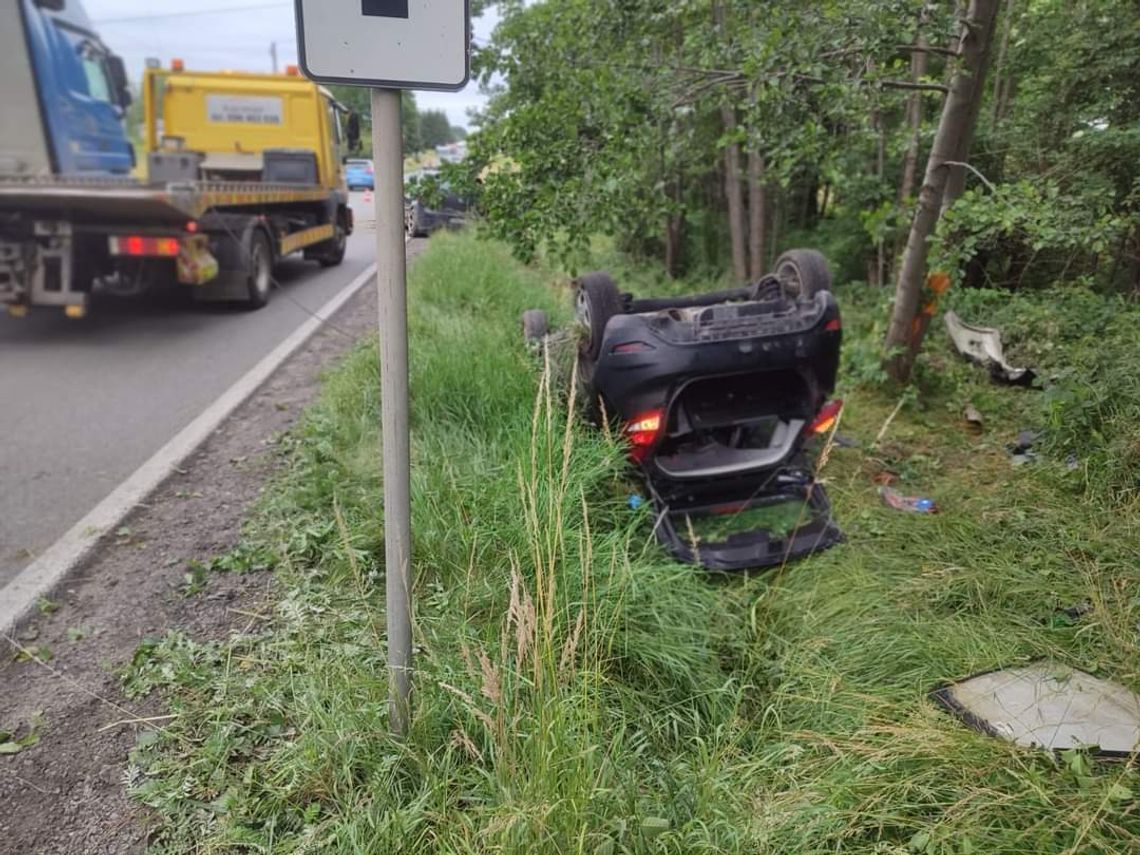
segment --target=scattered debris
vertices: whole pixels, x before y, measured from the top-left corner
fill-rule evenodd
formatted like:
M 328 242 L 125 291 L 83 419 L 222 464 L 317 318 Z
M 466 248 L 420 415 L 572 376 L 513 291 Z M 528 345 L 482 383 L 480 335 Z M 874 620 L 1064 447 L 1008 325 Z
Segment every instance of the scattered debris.
M 973 326 L 965 323 L 952 310 L 945 313 L 945 325 L 956 349 L 969 360 L 988 369 L 994 380 L 1016 385 L 1030 385 L 1036 376 L 1030 368 L 1015 368 L 1005 360 L 1000 331 L 994 328 Z
M 1038 461 L 1039 456 L 1034 447 L 1041 436 L 1040 432 L 1027 429 L 1020 432 L 1016 442 L 1006 447 L 1011 456 L 1011 461 L 1014 466 L 1019 466 Z
M 924 497 L 916 497 L 906 496 L 888 486 L 882 485 L 879 491 L 885 504 L 896 510 L 918 513 L 938 513 L 937 503 L 932 499 Z
M 1066 468 L 1070 471 L 1075 471 L 1081 468 L 1080 458 L 1074 453 L 1070 453 L 1066 458 L 1065 462 Z
M 628 504 L 631 510 L 636 511 L 640 509 L 644 504 L 645 500 L 641 495 L 635 493 L 630 495 L 628 499 Z
M 1039 747 L 1055 750 L 1094 747 L 1102 754 L 1112 756 L 1130 756 L 1140 742 L 1140 696 L 1120 685 L 1065 666 L 1036 663 L 1024 667 L 988 672 L 937 688 L 932 693 L 932 698 L 971 728 L 1030 748 Z
M 832 438 L 832 441 L 835 446 L 842 448 L 849 448 L 856 449 L 861 447 L 861 445 L 858 441 L 839 433 L 835 433 Z
M 978 409 L 972 403 L 968 403 L 965 408 L 963 415 L 966 422 L 975 432 L 980 433 L 984 428 L 984 418 Z
M 1056 609 L 1055 616 L 1060 619 L 1059 623 L 1063 625 L 1072 625 L 1079 621 L 1083 616 L 1091 612 L 1093 609 L 1092 603 L 1086 599 L 1069 607 Z
M 524 339 L 527 344 L 537 346 L 549 334 L 549 321 L 545 312 L 538 309 L 528 309 L 522 314 L 521 323 Z

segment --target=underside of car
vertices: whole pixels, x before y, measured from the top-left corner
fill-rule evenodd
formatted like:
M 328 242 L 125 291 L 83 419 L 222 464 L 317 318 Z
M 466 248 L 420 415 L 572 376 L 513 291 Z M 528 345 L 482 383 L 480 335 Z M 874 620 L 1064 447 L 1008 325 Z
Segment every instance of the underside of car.
M 656 536 L 677 559 L 712 570 L 738 570 L 769 567 L 822 550 L 842 540 L 823 487 L 814 477 L 812 447 L 836 424 L 841 404 L 827 401 L 835 386 L 842 335 L 840 315 L 825 259 L 815 250 L 792 250 L 779 258 L 772 273 L 744 288 L 676 298 L 640 299 L 621 292 L 606 273 L 593 273 L 576 280 L 577 317 L 582 328 L 578 364 L 593 420 L 609 420 L 621 429 L 654 504 Z

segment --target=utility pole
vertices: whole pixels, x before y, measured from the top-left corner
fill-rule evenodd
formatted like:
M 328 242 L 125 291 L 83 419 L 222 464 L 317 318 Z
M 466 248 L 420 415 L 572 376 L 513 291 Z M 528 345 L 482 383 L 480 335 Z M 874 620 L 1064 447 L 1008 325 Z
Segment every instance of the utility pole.
M 401 93 L 399 89 L 371 89 L 372 139 L 376 181 L 375 203 L 377 276 L 381 357 L 381 406 L 383 445 L 385 553 L 388 653 L 390 676 L 390 721 L 395 735 L 405 736 L 409 725 L 412 658 L 411 617 L 411 578 L 410 473 L 406 264 L 404 232 Z
M 270 54 L 272 62 L 272 70 L 273 74 L 278 74 L 278 65 L 277 42 L 275 41 L 270 44 Z

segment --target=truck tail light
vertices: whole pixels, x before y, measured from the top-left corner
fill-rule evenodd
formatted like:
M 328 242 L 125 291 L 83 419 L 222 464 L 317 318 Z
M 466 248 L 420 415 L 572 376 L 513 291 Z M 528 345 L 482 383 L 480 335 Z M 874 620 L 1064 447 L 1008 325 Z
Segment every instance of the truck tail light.
M 630 456 L 637 462 L 643 461 L 650 451 L 657 443 L 664 431 L 665 423 L 665 413 L 663 409 L 656 409 L 640 414 L 628 422 L 625 433 L 631 445 Z
M 819 412 L 816 418 L 808 428 L 808 433 L 812 435 L 824 434 L 832 429 L 836 423 L 843 408 L 843 400 L 835 400 L 824 405 Z
M 111 236 L 110 241 L 110 253 L 115 256 L 138 257 L 178 257 L 180 250 L 180 242 L 178 238 L 141 236 Z
M 842 328 L 841 318 L 837 317 L 828 322 L 825 326 L 825 331 L 830 332 L 839 332 Z

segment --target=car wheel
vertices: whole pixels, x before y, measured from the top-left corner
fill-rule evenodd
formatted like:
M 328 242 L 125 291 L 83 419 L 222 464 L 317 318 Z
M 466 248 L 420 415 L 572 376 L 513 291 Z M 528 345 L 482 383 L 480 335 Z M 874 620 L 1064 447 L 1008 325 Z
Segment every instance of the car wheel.
M 406 209 L 406 231 L 409 238 L 417 238 L 425 236 L 426 232 L 423 221 L 423 209 L 421 203 L 415 202 Z
M 794 299 L 813 297 L 816 293 L 830 291 L 832 284 L 832 277 L 825 257 L 815 249 L 794 249 L 786 252 L 779 257 L 775 265 L 774 272 L 786 295 Z
M 610 318 L 623 313 L 623 301 L 615 283 L 606 272 L 586 274 L 577 281 L 576 310 L 577 319 L 582 331 L 580 350 L 581 355 L 593 363 L 599 358 L 605 330 Z
M 263 308 L 268 302 L 272 285 L 272 270 L 273 262 L 272 251 L 267 236 L 260 229 L 252 234 L 249 261 L 248 292 L 248 306 L 253 309 Z

